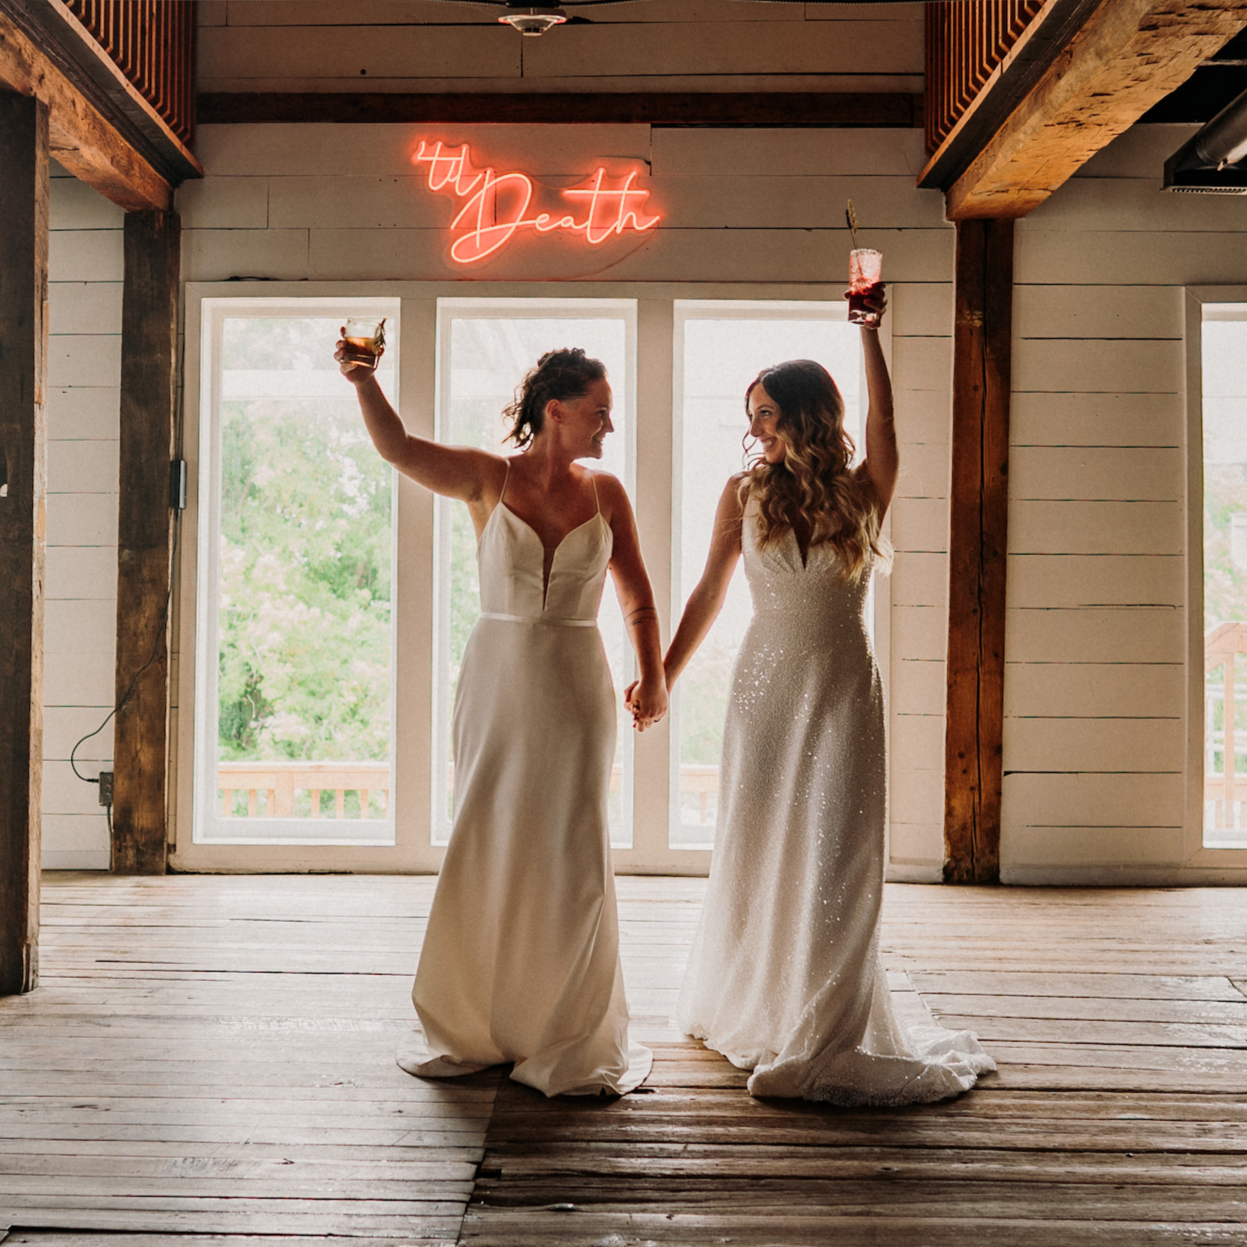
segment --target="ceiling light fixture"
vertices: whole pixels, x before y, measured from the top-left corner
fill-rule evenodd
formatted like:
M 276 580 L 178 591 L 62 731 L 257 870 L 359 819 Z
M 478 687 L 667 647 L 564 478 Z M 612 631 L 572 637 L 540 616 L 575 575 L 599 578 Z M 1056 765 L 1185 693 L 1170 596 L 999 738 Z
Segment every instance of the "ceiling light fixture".
M 564 23 L 569 19 L 560 7 L 517 6 L 515 12 L 510 12 L 498 18 L 499 23 L 508 24 L 525 36 L 540 36 L 553 27 Z

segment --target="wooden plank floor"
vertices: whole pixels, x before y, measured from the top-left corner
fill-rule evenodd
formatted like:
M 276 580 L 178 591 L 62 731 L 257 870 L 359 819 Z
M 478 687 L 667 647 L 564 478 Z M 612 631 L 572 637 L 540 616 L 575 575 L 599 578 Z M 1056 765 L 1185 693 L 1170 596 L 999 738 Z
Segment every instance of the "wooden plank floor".
M 1071 1247 L 1168 1243 L 1247 1244 L 1247 890 L 1039 890 L 888 886 L 884 954 L 901 1011 L 976 1029 L 1002 1067 L 959 1101 L 894 1110 L 853 1111 L 747 1097 L 740 1072 L 678 1033 L 669 1019 L 704 887 L 700 880 L 620 878 L 626 978 L 639 1036 L 656 1046 L 656 1069 L 644 1093 L 617 1100 L 548 1100 L 492 1073 L 441 1085 L 415 1081 L 392 1065 L 395 1042 L 410 1018 L 409 985 L 433 888 L 430 878 L 317 876 L 113 878 L 79 874 L 45 879 L 42 988 L 28 997 L 0 999 L 0 1238 L 34 1247 L 307 1247 L 347 1235 L 357 1247 L 461 1242 L 486 1247 L 631 1247 L 665 1244 Z

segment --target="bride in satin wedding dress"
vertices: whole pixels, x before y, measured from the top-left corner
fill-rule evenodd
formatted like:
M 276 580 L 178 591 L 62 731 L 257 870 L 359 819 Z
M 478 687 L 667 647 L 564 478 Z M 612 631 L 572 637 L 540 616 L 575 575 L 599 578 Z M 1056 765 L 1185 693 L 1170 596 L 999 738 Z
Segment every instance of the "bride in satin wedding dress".
M 549 352 L 526 377 L 516 403 L 507 412 L 520 453 L 510 457 L 437 443 L 409 435 L 368 368 L 349 365 L 340 342 L 337 357 L 356 389 L 368 431 L 381 456 L 426 489 L 467 503 L 478 538 L 481 615 L 468 641 L 458 683 L 452 726 L 456 770 L 454 826 L 436 889 L 412 993 L 420 1027 L 399 1045 L 398 1064 L 413 1075 L 443 1078 L 510 1061 L 513 1078 L 549 1095 L 629 1092 L 648 1076 L 650 1051 L 629 1042 L 607 817 L 608 784 L 615 751 L 615 697 L 596 620 L 606 574 L 611 572 L 642 674 L 631 708 L 641 730 L 662 718 L 667 702 L 656 611 L 628 498 L 616 478 L 575 462 L 601 457 L 603 438 L 611 432 L 611 393 L 604 366 L 578 349 Z
M 879 530 L 899 472 L 891 386 L 876 330 L 862 326 L 869 404 L 864 461 L 852 469 L 853 445 L 843 429 L 843 402 L 829 374 L 811 360 L 790 361 L 762 372 L 746 393 L 749 430 L 762 454 L 749 470 L 730 479 L 721 497 L 705 571 L 687 604 L 665 660 L 668 685 L 673 684 L 719 614 L 735 565 L 742 555 L 755 612 L 736 663 L 724 732 L 717 833 L 706 901 L 679 1000 L 680 1027 L 752 1073 L 747 1088 L 756 1096 L 793 1096 L 848 1105 L 926 1102 L 962 1092 L 994 1064 L 971 1033 L 903 1025 L 895 1015 L 879 953 L 879 921 L 884 879 L 886 767 L 882 689 L 863 614 L 872 569 L 887 558 Z M 881 291 L 871 306 L 882 316 L 885 298 Z

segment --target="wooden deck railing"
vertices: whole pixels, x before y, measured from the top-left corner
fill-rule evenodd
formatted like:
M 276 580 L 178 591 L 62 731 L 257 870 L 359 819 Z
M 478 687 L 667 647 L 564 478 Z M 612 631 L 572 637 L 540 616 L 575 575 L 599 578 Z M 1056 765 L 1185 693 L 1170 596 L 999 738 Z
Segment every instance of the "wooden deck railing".
M 222 801 L 221 811 L 225 817 L 233 817 L 235 793 L 247 793 L 246 817 L 274 817 L 278 818 L 321 817 L 321 795 L 328 790 L 334 794 L 334 818 L 345 818 L 346 793 L 355 791 L 359 797 L 360 817 L 374 817 L 368 813 L 373 793 L 380 795 L 383 818 L 389 807 L 390 780 L 388 763 L 383 762 L 226 762 L 218 764 L 218 786 Z M 303 815 L 297 811 L 295 794 L 302 791 L 309 792 L 309 814 Z M 260 794 L 265 796 L 263 810 L 260 803 Z
M 360 817 L 378 817 L 368 813 L 372 797 L 379 794 L 382 818 L 388 812 L 390 796 L 389 765 L 384 762 L 223 762 L 218 764 L 218 789 L 223 817 L 274 817 L 278 818 L 321 817 L 322 793 L 333 792 L 335 818 L 346 818 L 346 793 L 355 792 L 359 798 Z M 710 765 L 686 765 L 681 768 L 681 793 L 697 797 L 700 824 L 708 825 L 714 821 L 710 800 L 718 792 L 718 767 Z M 615 766 L 611 775 L 611 792 L 622 788 L 622 768 Z M 295 793 L 309 792 L 308 814 L 300 813 Z M 235 815 L 236 794 L 246 793 L 246 815 Z
M 1229 622 L 1219 626 L 1205 636 L 1204 678 L 1224 663 L 1223 679 L 1219 695 L 1205 689 L 1205 760 L 1204 795 L 1206 809 L 1205 824 L 1218 829 L 1242 827 L 1241 802 L 1247 801 L 1247 773 L 1239 774 L 1236 769 L 1237 751 L 1237 732 L 1235 698 L 1238 655 L 1247 655 L 1247 623 Z M 1223 705 L 1222 747 L 1223 769 L 1217 773 L 1212 766 L 1215 741 L 1213 722 L 1214 708 L 1218 695 Z

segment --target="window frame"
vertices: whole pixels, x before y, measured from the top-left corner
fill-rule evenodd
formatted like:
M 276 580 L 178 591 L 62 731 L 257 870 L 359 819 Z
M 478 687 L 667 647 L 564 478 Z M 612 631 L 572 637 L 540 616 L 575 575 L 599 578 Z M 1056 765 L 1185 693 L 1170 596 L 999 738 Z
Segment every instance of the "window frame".
M 435 429 L 438 299 L 583 300 L 634 300 L 636 308 L 636 353 L 632 389 L 635 405 L 635 510 L 665 640 L 672 632 L 673 441 L 676 406 L 675 301 L 837 304 L 843 283 L 431 282 L 269 282 L 244 286 L 236 282 L 194 282 L 185 284 L 184 452 L 191 480 L 174 588 L 170 785 L 170 862 L 175 870 L 289 873 L 310 870 L 369 873 L 437 873 L 446 849 L 432 844 L 432 762 L 434 633 L 429 589 L 434 577 L 434 497 L 404 476 L 397 482 L 394 532 L 399 555 L 394 566 L 395 719 L 393 805 L 397 840 L 393 846 L 192 844 L 199 536 L 199 443 L 202 396 L 200 352 L 204 299 L 401 299 L 400 412 L 411 433 L 432 438 Z M 668 720 L 635 738 L 632 848 L 613 850 L 615 873 L 703 876 L 710 870 L 710 850 L 668 848 L 672 746 Z M 890 595 L 884 578 L 875 592 L 875 632 L 879 663 L 886 688 L 888 681 Z M 892 353 L 888 322 L 880 336 L 886 357 Z
M 1243 882 L 1247 877 L 1247 848 L 1204 846 L 1205 713 L 1204 630 L 1204 522 L 1202 329 L 1205 305 L 1241 304 L 1247 319 L 1247 286 L 1187 286 L 1184 301 L 1185 324 L 1186 550 L 1187 694 L 1186 717 L 1186 796 L 1183 841 L 1183 861 L 1178 868 L 1182 883 Z
M 851 329 L 846 301 L 839 294 L 822 299 L 721 299 L 704 296 L 676 299 L 673 304 L 673 409 L 672 424 L 673 454 L 672 481 L 673 511 L 671 522 L 669 564 L 672 580 L 671 617 L 674 625 L 682 611 L 680 549 L 681 544 L 680 485 L 683 469 L 686 327 L 690 321 L 807 321 L 819 323 L 837 322 Z M 680 750 L 681 688 L 679 683 L 673 691 L 669 717 L 671 749 L 669 836 L 693 829 L 681 823 Z M 887 635 L 886 623 L 881 625 L 880 615 L 890 613 L 879 605 L 887 600 L 887 577 L 877 576 L 871 578 L 866 607 L 872 643 Z M 853 431 L 858 463 L 865 454 L 865 422 L 868 403 L 863 357 L 859 347 L 854 392 L 858 394 L 862 428 Z M 880 652 L 875 656 L 884 688 L 885 704 L 890 706 L 889 656 Z M 743 392 L 736 407 L 744 434 Z M 888 321 L 879 330 L 890 348 Z M 885 536 L 890 535 L 890 511 L 882 528 Z M 705 851 L 691 848 L 679 848 L 679 853 Z M 738 567 L 736 575 L 743 578 L 743 567 Z
M 443 390 L 452 368 L 452 321 L 466 319 L 495 320 L 598 320 L 623 322 L 626 368 L 616 387 L 616 418 L 622 415 L 625 468 L 623 483 L 630 497 L 635 497 L 636 461 L 637 300 L 620 298 L 554 297 L 535 292 L 523 298 L 495 298 L 481 294 L 437 298 L 436 438 L 446 442 L 450 395 Z M 449 834 L 444 812 L 446 797 L 445 777 L 449 756 L 449 730 L 452 708 L 444 675 L 449 646 L 444 615 L 449 587 L 450 509 L 457 504 L 447 498 L 434 501 L 435 576 L 433 586 L 435 664 L 432 755 L 430 761 L 432 773 L 431 837 L 435 846 L 445 848 Z M 619 756 L 623 773 L 622 812 L 630 849 L 633 845 L 634 824 L 632 794 L 635 789 L 635 734 L 624 736 L 621 731 Z M 623 687 L 635 677 L 635 658 L 625 638 Z M 624 399 L 622 410 L 617 397 L 621 389 Z M 500 439 L 497 451 L 507 452 Z

